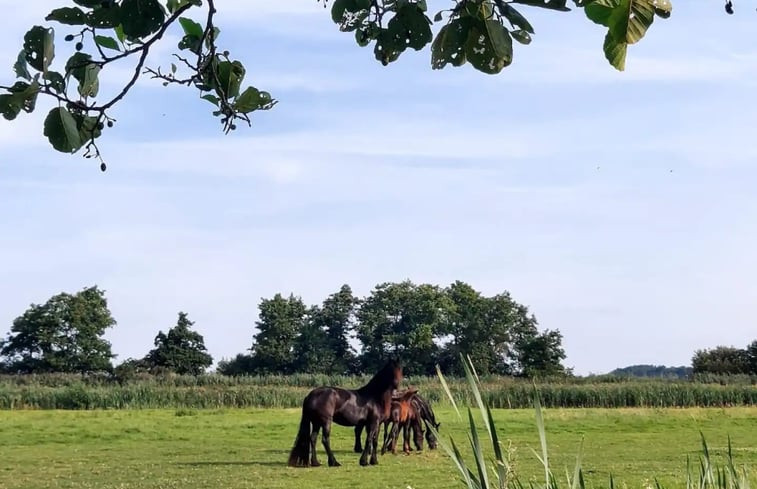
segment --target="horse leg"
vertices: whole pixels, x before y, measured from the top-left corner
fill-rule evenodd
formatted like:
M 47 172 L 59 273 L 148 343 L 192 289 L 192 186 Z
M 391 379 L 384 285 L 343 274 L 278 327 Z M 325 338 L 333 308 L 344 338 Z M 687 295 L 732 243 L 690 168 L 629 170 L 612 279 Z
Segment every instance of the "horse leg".
M 390 420 L 387 420 L 383 422 L 384 430 L 384 434 L 381 453 L 383 455 L 385 452 L 387 448 L 389 436 L 388 434 L 389 428 Z
M 406 422 L 403 427 L 403 452 L 407 454 L 411 451 L 409 437 L 409 424 Z
M 413 424 L 412 428 L 413 432 L 413 437 L 415 446 L 418 451 L 423 451 L 423 435 L 424 435 L 422 423 L 417 418 Z
M 354 429 L 355 435 L 354 453 L 359 453 L 363 451 L 361 437 L 363 429 L 363 425 L 356 425 Z
M 372 420 L 366 425 L 367 429 L 367 436 L 365 445 L 361 456 L 359 462 L 360 466 L 364 466 L 368 465 L 368 458 L 370 454 L 371 450 L 374 444 L 372 440 L 377 439 L 378 433 L 378 427 L 379 423 L 378 420 Z M 373 456 L 375 458 L 375 450 Z
M 399 435 L 399 427 L 400 423 L 399 422 L 395 420 L 392 425 L 391 438 L 390 443 L 391 441 L 391 452 L 392 454 L 396 454 L 396 446 Z
M 311 433 L 310 443 L 311 447 L 311 461 L 310 466 L 317 467 L 321 465 L 317 460 L 316 449 L 318 435 L 320 427 L 317 423 L 313 423 L 313 429 Z
M 323 426 L 322 443 L 326 451 L 328 458 L 328 466 L 333 467 L 340 466 L 341 464 L 337 462 L 337 461 L 330 446 L 330 438 L 331 424 L 331 420 L 328 420 Z
M 379 430 L 379 425 L 377 424 L 375 435 L 372 440 L 372 455 L 370 460 L 370 464 L 373 465 L 377 465 L 378 463 L 377 454 L 377 450 Z

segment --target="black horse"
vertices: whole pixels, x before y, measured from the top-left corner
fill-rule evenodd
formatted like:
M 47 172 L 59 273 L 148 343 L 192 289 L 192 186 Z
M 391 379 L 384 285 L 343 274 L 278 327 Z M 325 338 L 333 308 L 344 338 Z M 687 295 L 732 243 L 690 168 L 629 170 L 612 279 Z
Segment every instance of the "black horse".
M 390 361 L 364 386 L 356 390 L 351 390 L 335 387 L 320 387 L 311 391 L 303 401 L 302 416 L 298 433 L 288 461 L 289 466 L 297 467 L 320 466 L 316 454 L 316 444 L 319 430 L 323 428 L 322 442 L 327 454 L 329 466 L 339 466 L 330 446 L 330 434 L 332 422 L 345 426 L 354 426 L 369 427 L 365 447 L 360 458 L 360 465 L 368 465 L 370 456 L 370 465 L 378 464 L 377 455 L 379 423 L 388 416 L 392 398 L 392 392 L 399 387 L 402 377 L 402 369 L 397 361 Z
M 426 441 L 428 442 L 429 449 L 436 449 L 438 441 L 429 426 L 433 426 L 437 433 L 442 423 L 436 421 L 436 418 L 429 402 L 418 394 L 414 392 L 410 400 L 420 419 L 426 427 L 425 434 Z M 356 425 L 354 430 L 355 434 L 354 452 L 359 453 L 363 451 L 361 436 L 364 426 L 362 425 Z M 422 447 L 418 440 L 421 439 L 424 432 L 420 424 L 413 424 L 411 427 L 415 444 L 417 450 L 422 450 Z M 381 420 L 385 423 L 392 421 L 388 417 Z M 420 429 L 420 434 L 416 431 Z

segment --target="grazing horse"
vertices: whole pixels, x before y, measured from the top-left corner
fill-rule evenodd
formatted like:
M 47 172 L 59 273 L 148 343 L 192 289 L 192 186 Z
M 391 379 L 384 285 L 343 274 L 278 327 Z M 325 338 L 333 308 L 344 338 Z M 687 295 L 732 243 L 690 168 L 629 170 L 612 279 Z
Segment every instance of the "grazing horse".
M 437 441 L 433 431 L 438 433 L 441 423 L 436 421 L 435 415 L 431 407 L 430 403 L 419 395 L 417 394 L 410 399 L 419 415 L 419 418 L 423 421 L 427 428 L 433 425 L 434 431 L 428 428 L 425 432 L 425 437 L 431 450 L 436 449 L 437 447 Z
M 420 422 L 419 412 L 412 400 L 417 391 L 413 390 L 405 393 L 401 398 L 393 400 L 390 412 L 390 417 L 384 420 L 384 438 L 381 452 L 383 455 L 388 448 L 394 455 L 396 452 L 396 445 L 399 434 L 399 429 L 403 429 L 403 450 L 407 455 L 411 450 L 409 438 L 409 433 L 411 426 L 413 430 L 415 446 L 418 451 L 422 450 L 423 432 Z M 391 423 L 391 433 L 388 428 Z
M 390 361 L 364 386 L 356 390 L 351 390 L 335 387 L 319 387 L 313 390 L 305 397 L 302 407 L 302 415 L 299 430 L 287 464 L 294 467 L 320 466 L 316 454 L 316 445 L 319 429 L 323 429 L 322 443 L 327 454 L 329 466 L 339 466 L 330 445 L 330 434 L 332 422 L 345 426 L 358 426 L 369 428 L 365 447 L 360 458 L 360 466 L 368 465 L 370 455 L 370 465 L 378 464 L 377 456 L 378 432 L 381 421 L 387 417 L 391 406 L 392 392 L 398 388 L 403 377 L 400 364 L 396 361 Z
M 419 418 L 424 423 L 413 423 L 410 427 L 413 431 L 414 442 L 417 450 L 422 450 L 423 426 L 426 425 L 425 437 L 429 447 L 432 450 L 437 448 L 437 441 L 433 431 L 428 427 L 432 426 L 437 433 L 442 423 L 437 422 L 432 408 L 429 402 L 416 393 L 409 398 Z M 354 451 L 360 454 L 363 450 L 361 439 L 361 435 L 363 428 L 362 424 L 355 427 L 355 440 Z M 387 418 L 383 420 L 385 427 L 385 436 L 386 434 L 386 425 L 392 420 Z M 394 397 L 392 401 L 397 401 L 399 397 Z

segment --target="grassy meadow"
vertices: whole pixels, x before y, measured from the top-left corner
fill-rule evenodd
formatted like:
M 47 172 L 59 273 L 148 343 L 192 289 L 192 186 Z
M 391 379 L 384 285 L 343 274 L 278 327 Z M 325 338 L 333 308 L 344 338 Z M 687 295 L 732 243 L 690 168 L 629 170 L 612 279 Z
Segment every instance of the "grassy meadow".
M 443 451 L 381 456 L 377 467 L 358 467 L 358 455 L 352 453 L 352 429 L 338 426 L 332 430 L 332 444 L 342 468 L 292 469 L 285 464 L 299 421 L 299 409 L 215 409 L 99 410 L 77 411 L 39 410 L 0 411 L 0 489 L 69 488 L 137 489 L 150 488 L 367 488 L 460 488 L 454 467 Z M 544 409 L 550 456 L 553 472 L 564 481 L 565 469 L 572 470 L 579 441 L 584 437 L 583 465 L 587 487 L 607 487 L 611 471 L 619 488 L 644 488 L 653 485 L 655 476 L 666 488 L 685 487 L 686 456 L 695 461 L 701 452 L 700 429 L 704 434 L 716 459 L 725 452 L 730 434 L 737 465 L 748 465 L 751 481 L 757 480 L 757 407 L 646 409 Z M 523 481 L 543 477 L 543 470 L 531 449 L 540 450 L 533 410 L 495 410 L 494 418 L 506 447 L 509 441 L 517 472 Z M 451 408 L 438 408 L 442 434 L 452 435 L 467 454 L 466 422 L 459 421 Z M 325 454 L 319 442 L 319 455 L 325 463 Z

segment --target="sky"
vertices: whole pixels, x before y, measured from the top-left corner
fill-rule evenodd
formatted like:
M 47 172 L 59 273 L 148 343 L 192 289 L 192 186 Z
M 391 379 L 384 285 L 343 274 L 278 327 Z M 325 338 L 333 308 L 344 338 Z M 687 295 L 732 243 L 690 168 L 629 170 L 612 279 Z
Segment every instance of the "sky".
M 516 45 L 513 65 L 493 77 L 466 66 L 432 71 L 429 50 L 407 53 L 387 68 L 374 60 L 371 48 L 358 48 L 351 34 L 340 33 L 321 4 L 311 0 L 218 0 L 219 44 L 247 66 L 247 82 L 270 92 L 280 102 L 273 110 L 254 114 L 252 125 L 225 136 L 209 105 L 190 90 L 144 79 L 112 113 L 118 123 L 100 139 L 109 170 L 101 174 L 95 161 L 55 152 L 42 135 L 42 120 L 53 104 L 41 100 L 35 113 L 0 125 L 0 336 L 26 308 L 63 291 L 73 292 L 95 284 L 104 289 L 117 325 L 106 333 L 118 361 L 146 354 L 157 331 L 173 327 L 178 311 L 187 311 L 215 359 L 229 358 L 251 347 L 259 300 L 279 293 L 300 295 L 307 304 L 317 304 L 347 282 L 358 296 L 366 296 L 377 283 L 408 280 L 445 286 L 459 279 L 490 296 L 505 291 L 535 314 L 540 327 L 562 331 L 567 365 L 579 374 L 600 373 L 631 364 L 689 365 L 694 350 L 722 345 L 744 347 L 757 336 L 754 307 L 757 302 L 757 142 L 757 47 L 753 41 L 757 15 L 749 2 L 739 1 L 730 17 L 716 0 L 675 0 L 671 19 L 657 19 L 645 38 L 630 48 L 625 73 L 615 72 L 601 53 L 604 31 L 578 11 L 562 13 L 522 7 L 536 30 L 531 46 Z M 4 19 L 0 36 L 1 84 L 10 84 L 24 33 L 64 0 L 0 1 Z M 147 62 L 167 66 L 180 34 L 174 29 Z M 130 66 L 103 71 L 101 94 L 116 93 Z M 58 40 L 70 31 L 57 25 Z M 449 7 L 436 0 L 429 9 Z M 60 46 L 58 64 L 67 56 Z

